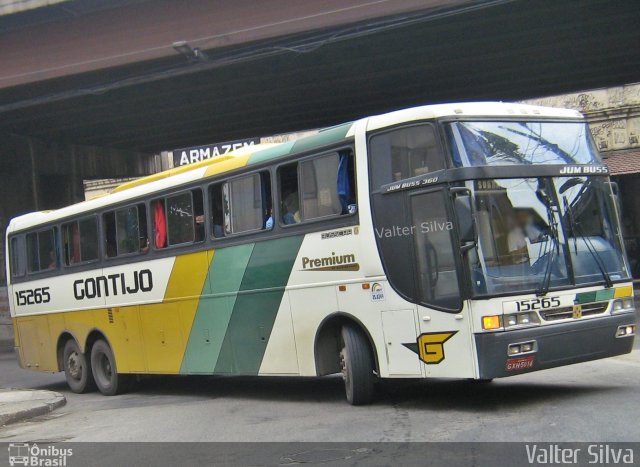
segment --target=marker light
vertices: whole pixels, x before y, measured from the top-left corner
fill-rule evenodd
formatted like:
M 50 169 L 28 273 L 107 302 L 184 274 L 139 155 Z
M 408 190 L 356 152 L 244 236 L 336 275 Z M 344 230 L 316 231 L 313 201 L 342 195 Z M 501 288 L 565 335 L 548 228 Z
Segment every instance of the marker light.
M 482 319 L 482 325 L 483 329 L 488 330 L 496 330 L 502 328 L 501 317 L 497 315 L 493 315 L 495 316 L 484 316 Z

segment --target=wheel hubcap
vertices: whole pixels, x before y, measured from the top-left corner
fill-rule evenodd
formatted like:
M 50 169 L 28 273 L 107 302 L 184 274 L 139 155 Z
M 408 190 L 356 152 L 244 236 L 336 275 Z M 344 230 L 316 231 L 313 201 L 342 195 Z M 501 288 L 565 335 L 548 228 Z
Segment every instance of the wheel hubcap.
M 82 375 L 82 367 L 79 356 L 76 352 L 72 352 L 69 356 L 67 362 L 68 371 L 70 376 L 75 379 L 79 380 Z
M 103 373 L 107 379 L 107 380 L 111 381 L 112 377 L 112 369 L 111 364 L 109 360 L 106 356 L 107 355 L 103 355 L 101 359 L 101 368 L 102 366 Z
M 343 348 L 340 353 L 340 361 L 341 371 L 342 377 L 345 382 L 348 378 L 348 374 L 346 360 L 346 350 L 347 349 Z

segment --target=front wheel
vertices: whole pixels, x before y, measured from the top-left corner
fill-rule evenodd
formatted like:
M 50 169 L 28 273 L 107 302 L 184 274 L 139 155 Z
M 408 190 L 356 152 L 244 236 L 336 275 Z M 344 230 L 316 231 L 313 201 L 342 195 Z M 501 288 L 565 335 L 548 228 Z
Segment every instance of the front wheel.
M 130 375 L 118 374 L 114 356 L 110 346 L 103 340 L 99 340 L 94 343 L 91 352 L 91 366 L 96 384 L 99 390 L 103 395 L 110 396 L 120 394 L 128 390 L 131 379 Z
M 361 330 L 351 325 L 346 325 L 342 327 L 341 335 L 343 345 L 340 354 L 340 361 L 345 388 L 346 396 L 349 403 L 353 405 L 362 405 L 371 403 L 374 395 L 374 384 L 375 380 L 373 358 L 370 346 L 366 337 Z
M 84 393 L 95 389 L 95 386 L 89 359 L 80 349 L 76 341 L 70 338 L 65 344 L 63 351 L 62 362 L 66 380 L 69 387 L 74 393 Z

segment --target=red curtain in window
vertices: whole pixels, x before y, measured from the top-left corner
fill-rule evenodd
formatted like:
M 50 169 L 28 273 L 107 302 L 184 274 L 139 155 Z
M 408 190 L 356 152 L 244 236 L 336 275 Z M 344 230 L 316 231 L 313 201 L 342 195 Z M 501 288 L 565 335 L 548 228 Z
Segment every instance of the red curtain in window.
M 155 236 L 155 242 L 156 248 L 162 248 L 166 247 L 167 234 L 166 225 L 166 221 L 163 202 L 160 200 L 156 200 L 154 206 L 154 214 Z

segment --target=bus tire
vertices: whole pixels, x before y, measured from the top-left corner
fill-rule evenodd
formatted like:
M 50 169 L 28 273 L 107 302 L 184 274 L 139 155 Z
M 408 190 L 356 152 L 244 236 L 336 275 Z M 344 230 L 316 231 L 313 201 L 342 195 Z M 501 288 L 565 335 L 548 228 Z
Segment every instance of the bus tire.
M 91 366 L 95 382 L 98 389 L 103 395 L 110 396 L 120 394 L 127 391 L 129 387 L 130 375 L 118 374 L 115 358 L 111 349 L 107 342 L 99 338 L 93 345 L 91 351 Z
M 374 395 L 374 384 L 375 380 L 373 359 L 369 343 L 367 339 L 361 330 L 352 325 L 347 324 L 343 326 L 341 331 L 342 343 L 342 349 L 340 353 L 340 363 L 344 382 L 347 401 L 353 405 L 362 405 L 371 403 Z
M 63 350 L 62 362 L 66 380 L 67 383 L 72 392 L 80 394 L 95 390 L 95 385 L 89 357 L 82 353 L 77 342 L 73 339 L 69 339 L 65 344 Z

